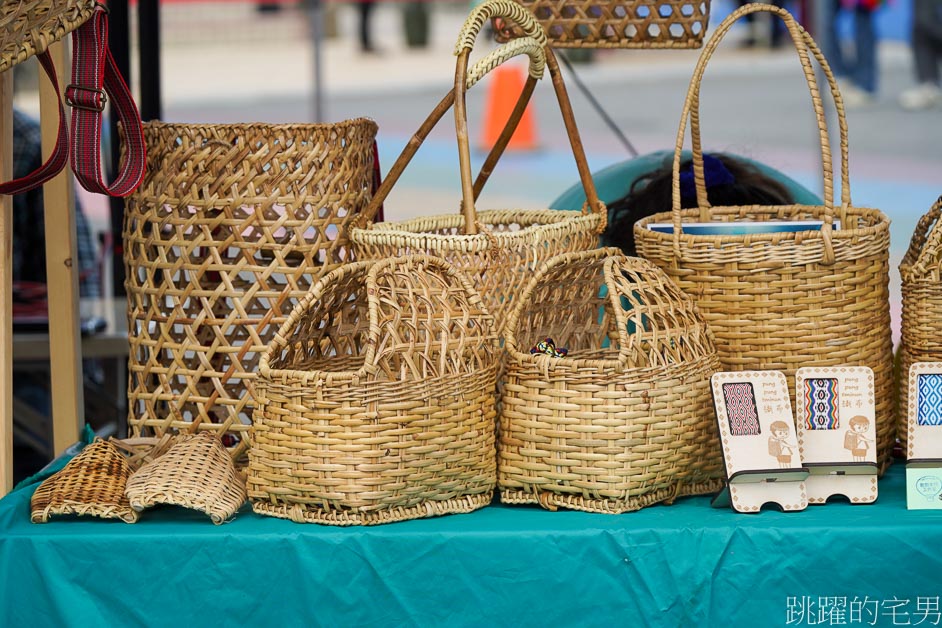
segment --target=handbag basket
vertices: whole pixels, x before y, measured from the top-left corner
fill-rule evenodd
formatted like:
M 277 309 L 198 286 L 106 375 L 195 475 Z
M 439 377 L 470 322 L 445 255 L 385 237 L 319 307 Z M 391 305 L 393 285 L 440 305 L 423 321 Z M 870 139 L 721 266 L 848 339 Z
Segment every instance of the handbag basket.
M 350 236 L 357 259 L 384 259 L 412 253 L 427 253 L 443 257 L 468 274 L 500 328 L 516 295 L 540 263 L 559 253 L 595 248 L 605 223 L 606 209 L 597 197 L 556 60 L 546 43 L 540 28 L 526 12 L 509 0 L 490 0 L 473 10 L 466 21 L 457 45 L 458 65 L 454 90 L 439 104 L 406 147 L 377 191 L 369 206 L 357 220 L 361 223 L 372 217 L 428 133 L 454 101 L 461 174 L 463 216 L 447 215 L 419 218 L 402 222 L 373 224 L 366 228 L 352 228 Z M 476 212 L 475 199 L 510 138 L 544 67 L 544 62 L 549 67 L 588 202 L 582 213 L 551 210 L 501 210 Z M 530 55 L 530 74 L 518 104 L 491 153 L 485 161 L 477 181 L 472 185 L 465 101 L 465 91 L 489 70 L 520 52 Z M 468 60 L 475 37 L 485 21 L 495 15 L 508 15 L 521 22 L 528 35 L 500 47 L 468 70 Z
M 543 265 L 522 292 L 504 330 L 508 356 L 500 422 L 498 481 L 502 503 L 536 503 L 553 510 L 559 507 L 606 513 L 631 511 L 681 495 L 711 493 L 722 487 L 723 469 L 710 389 L 710 376 L 721 369 L 712 336 L 692 300 L 649 261 L 625 256 L 615 248 L 559 255 Z M 569 349 L 565 358 L 527 351 L 532 343 L 543 339 L 551 329 L 556 343 Z
M 674 155 L 672 212 L 653 215 L 636 223 L 634 230 L 638 253 L 664 270 L 688 294 L 695 299 L 713 331 L 724 370 L 783 370 L 794 396 L 794 373 L 801 366 L 863 365 L 872 368 L 875 380 L 878 461 L 888 463 L 895 434 L 892 353 L 888 285 L 889 221 L 879 210 L 855 207 L 851 204 L 847 161 L 848 149 L 846 121 L 841 97 L 829 67 L 814 41 L 786 11 L 763 5 L 746 5 L 723 22 L 703 49 L 686 98 Z M 818 121 L 824 173 L 824 206 L 789 205 L 783 206 L 711 207 L 707 201 L 699 125 L 700 84 L 706 64 L 724 35 L 741 16 L 758 11 L 769 11 L 783 18 L 797 46 Z M 693 235 L 684 232 L 683 222 L 783 221 L 822 220 L 821 230 L 740 235 Z M 836 204 L 825 116 L 809 55 L 813 55 L 822 67 L 835 102 L 840 132 L 841 201 Z M 693 162 L 698 208 L 682 211 L 679 181 L 680 162 L 688 115 L 691 122 Z M 671 233 L 654 232 L 646 227 L 652 222 L 672 222 Z
M 308 522 L 337 525 L 374 524 L 475 510 L 490 503 L 496 481 L 495 418 L 498 340 L 493 321 L 467 278 L 442 259 L 425 256 L 410 256 L 384 261 L 350 263 L 323 277 L 297 305 L 260 360 L 247 481 L 249 498 L 256 513 Z
M 942 362 L 942 228 L 939 224 L 939 219 L 942 214 L 942 197 L 940 197 L 928 212 L 919 220 L 908 249 L 899 266 L 901 281 L 902 300 L 899 387 L 900 405 L 898 435 L 903 447 L 903 451 L 907 451 L 908 431 L 905 424 L 909 406 L 909 371 L 914 362 Z
M 545 31 L 551 45 L 558 48 L 674 48 L 687 49 L 700 47 L 708 26 L 711 0 L 514 0 L 534 14 Z M 498 40 L 503 41 L 519 35 L 520 30 L 497 23 Z
M 241 435 L 248 429 L 258 357 L 299 298 L 305 294 L 318 277 L 351 259 L 345 227 L 366 204 L 372 192 L 376 123 L 366 118 L 330 124 L 278 125 L 252 124 L 194 125 L 151 122 L 145 125 L 148 159 L 147 179 L 127 201 L 123 232 L 130 348 L 129 363 L 129 424 L 133 436 L 159 436 L 170 430 L 217 432 L 235 456 L 246 449 Z

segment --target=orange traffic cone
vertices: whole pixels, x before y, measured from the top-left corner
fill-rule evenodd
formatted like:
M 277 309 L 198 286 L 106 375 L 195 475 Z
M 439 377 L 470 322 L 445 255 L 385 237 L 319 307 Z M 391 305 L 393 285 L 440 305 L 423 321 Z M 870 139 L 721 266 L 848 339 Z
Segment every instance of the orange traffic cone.
M 493 70 L 489 80 L 481 144 L 483 150 L 488 150 L 495 144 L 512 112 L 525 83 L 526 71 L 520 66 L 512 64 L 502 64 Z M 528 105 L 508 145 L 506 150 L 535 150 L 538 146 L 536 130 L 531 101 Z

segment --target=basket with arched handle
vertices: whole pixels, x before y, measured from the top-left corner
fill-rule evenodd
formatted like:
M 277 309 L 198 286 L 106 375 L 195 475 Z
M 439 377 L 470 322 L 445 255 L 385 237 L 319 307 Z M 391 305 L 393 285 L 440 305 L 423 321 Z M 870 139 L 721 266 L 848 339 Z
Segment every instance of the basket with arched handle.
M 646 260 L 623 255 L 617 248 L 563 254 L 544 263 L 521 293 L 504 329 L 507 353 L 499 437 L 498 478 L 501 500 L 507 503 L 536 503 L 553 510 L 560 507 L 595 512 L 622 513 L 679 496 L 715 492 L 722 485 L 723 471 L 710 390 L 710 376 L 720 368 L 712 335 L 694 303 L 662 271 Z M 550 333 L 555 346 L 567 348 L 564 358 L 529 349 Z
M 895 440 L 895 408 L 888 284 L 889 220 L 881 211 L 852 205 L 848 163 L 848 137 L 845 111 L 836 80 L 817 44 L 788 12 L 768 5 L 750 4 L 732 13 L 718 28 L 703 49 L 689 87 L 678 132 L 673 165 L 672 211 L 653 215 L 635 223 L 634 233 L 639 255 L 652 261 L 695 299 L 714 333 L 723 370 L 778 370 L 784 372 L 794 393 L 794 373 L 799 367 L 853 365 L 870 366 L 875 376 L 878 457 L 886 466 Z M 700 130 L 700 87 L 706 66 L 720 42 L 738 20 L 756 12 L 768 12 L 784 20 L 799 56 L 817 120 L 823 169 L 824 206 L 801 205 L 724 207 L 710 206 L 705 182 Z M 798 231 L 782 229 L 767 233 L 747 232 L 730 235 L 690 234 L 683 228 L 687 222 L 742 223 L 817 220 L 821 227 Z M 835 199 L 833 168 L 826 116 L 810 57 L 818 61 L 835 104 L 839 135 L 840 199 Z M 688 119 L 691 127 L 696 208 L 682 210 L 679 172 Z M 670 233 L 651 230 L 647 225 L 658 222 L 672 223 Z
M 496 481 L 495 421 L 498 339 L 493 320 L 467 278 L 442 258 L 418 255 L 382 261 L 353 262 L 326 275 L 301 299 L 260 360 L 248 466 L 247 488 L 255 512 L 297 521 L 341 525 L 367 525 L 478 509 L 490 502 Z
M 430 131 L 453 103 L 459 151 L 462 195 L 462 213 L 419 218 L 398 222 L 375 223 L 363 228 L 352 228 L 350 235 L 358 259 L 382 259 L 410 253 L 426 253 L 444 257 L 468 274 L 500 327 L 516 295 L 541 262 L 563 252 L 596 248 L 607 212 L 597 196 L 556 59 L 546 44 L 542 31 L 530 14 L 509 0 L 489 0 L 471 12 L 460 35 L 456 51 L 458 58 L 454 88 L 428 117 L 394 164 L 369 205 L 358 220 L 361 225 L 370 220 Z M 580 177 L 588 200 L 582 212 L 560 211 L 548 209 L 528 210 L 509 209 L 478 211 L 475 200 L 506 146 L 538 79 L 542 75 L 544 64 L 550 72 Z M 514 112 L 483 166 L 476 181 L 472 181 L 465 94 L 485 73 L 513 56 L 526 53 L 530 58 L 529 76 Z M 469 58 L 474 40 L 486 21 L 496 15 L 519 21 L 527 36 L 509 42 L 469 68 Z

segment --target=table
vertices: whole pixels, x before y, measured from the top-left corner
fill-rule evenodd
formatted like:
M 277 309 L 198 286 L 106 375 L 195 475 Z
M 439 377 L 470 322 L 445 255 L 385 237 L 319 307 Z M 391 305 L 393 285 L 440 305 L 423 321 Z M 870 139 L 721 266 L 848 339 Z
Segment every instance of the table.
M 806 610 L 813 607 L 816 622 L 823 597 L 844 605 L 843 625 L 895 625 L 906 611 L 911 624 L 938 625 L 942 579 L 942 511 L 906 511 L 902 463 L 895 464 L 881 481 L 879 501 L 874 505 L 827 504 L 796 513 L 768 511 L 749 516 L 709 507 L 709 497 L 695 497 L 618 516 L 495 504 L 472 513 L 368 527 L 345 528 L 303 524 L 255 515 L 246 504 L 232 522 L 215 527 L 204 514 L 173 507 L 146 511 L 137 524 L 75 518 L 31 525 L 28 503 L 36 484 L 18 489 L 0 501 L 0 622 L 4 625 L 162 625 L 513 626 L 740 626 L 809 625 Z

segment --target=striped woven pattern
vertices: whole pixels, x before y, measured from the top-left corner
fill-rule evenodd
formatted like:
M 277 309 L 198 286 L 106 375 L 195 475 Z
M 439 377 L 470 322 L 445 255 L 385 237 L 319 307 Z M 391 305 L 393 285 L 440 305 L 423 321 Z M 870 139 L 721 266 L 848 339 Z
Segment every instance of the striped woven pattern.
M 839 411 L 840 401 L 838 389 L 838 380 L 831 378 L 809 378 L 804 381 L 803 400 L 808 411 L 806 428 L 813 430 L 831 430 L 839 428 Z
M 816 43 L 786 11 L 766 5 L 748 4 L 725 19 L 703 49 L 688 90 L 675 145 L 672 211 L 654 215 L 636 223 L 634 232 L 639 255 L 655 263 L 695 300 L 715 335 L 723 370 L 780 370 L 786 375 L 793 399 L 795 370 L 806 365 L 825 366 L 852 365 L 869 366 L 875 374 L 877 455 L 883 471 L 889 463 L 896 432 L 895 401 L 889 299 L 889 220 L 882 212 L 853 205 L 848 170 L 848 136 L 845 112 L 836 81 Z M 770 12 L 783 19 L 795 42 L 818 125 L 824 185 L 824 206 L 789 205 L 769 207 L 710 207 L 704 182 L 699 110 L 700 87 L 707 64 L 725 35 L 740 18 L 755 12 Z M 685 222 L 773 221 L 819 219 L 825 224 L 817 231 L 720 236 L 683 233 Z M 834 197 L 834 171 L 826 117 L 811 58 L 819 63 L 835 103 L 839 135 L 840 199 Z M 679 173 L 688 120 L 691 127 L 697 208 L 681 211 Z M 652 222 L 672 222 L 674 233 L 659 233 L 646 228 Z M 840 220 L 840 229 L 832 229 L 833 220 Z
M 356 262 L 343 266 L 321 279 L 293 310 L 260 362 L 247 483 L 254 511 L 295 521 L 340 525 L 367 525 L 474 510 L 490 503 L 496 479 L 495 424 L 498 339 L 492 319 L 468 279 L 444 260 L 421 255 L 376 262 Z
M 91 16 L 96 3 L 92 0 L 4 0 L 0 5 L 0 73 L 5 71 L 33 56 L 45 52 L 51 44 L 77 28 Z
M 712 338 L 695 305 L 660 270 L 642 259 L 625 257 L 615 248 L 563 254 L 542 265 L 518 296 L 505 329 L 507 355 L 500 424 L 498 484 L 502 503 L 537 503 L 548 509 L 564 508 L 605 513 L 627 512 L 683 495 L 709 493 L 721 487 L 723 472 L 709 379 L 720 368 Z M 566 358 L 530 353 L 530 346 L 547 335 L 549 329 L 558 346 L 568 347 Z
M 546 36 L 552 46 L 558 48 L 697 48 L 701 46 L 709 21 L 711 0 L 515 0 L 533 14 L 546 31 Z M 518 35 L 520 30 L 511 25 L 501 25 L 498 35 L 500 41 Z
M 194 125 L 150 122 L 145 125 L 148 164 L 146 180 L 127 200 L 123 234 L 129 326 L 129 425 L 133 436 L 159 436 L 169 431 L 211 431 L 223 437 L 235 457 L 246 450 L 244 436 L 250 423 L 258 357 L 297 302 L 318 278 L 352 258 L 345 235 L 347 225 L 372 197 L 373 143 L 378 126 L 370 119 L 356 119 L 333 124 L 287 125 L 248 124 Z

